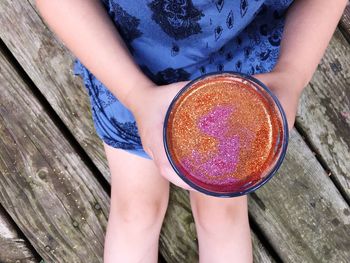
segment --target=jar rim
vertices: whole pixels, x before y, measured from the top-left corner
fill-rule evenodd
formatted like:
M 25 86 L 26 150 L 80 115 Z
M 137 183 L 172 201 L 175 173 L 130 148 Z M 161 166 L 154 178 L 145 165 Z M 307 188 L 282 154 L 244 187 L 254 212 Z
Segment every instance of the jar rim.
M 243 73 L 232 71 L 223 71 L 221 72 L 216 72 L 204 74 L 188 82 L 173 98 L 167 110 L 164 121 L 163 128 L 163 143 L 168 160 L 175 171 L 183 181 L 196 190 L 205 194 L 218 197 L 234 197 L 248 194 L 257 190 L 269 181 L 281 166 L 285 156 L 287 148 L 289 136 L 289 131 L 286 116 L 282 106 L 278 99 L 266 85 L 255 77 Z M 183 93 L 192 87 L 196 83 L 208 78 L 217 76 L 220 77 L 224 77 L 225 75 L 232 77 L 236 77 L 240 79 L 248 81 L 256 86 L 265 90 L 275 104 L 280 115 L 281 119 L 283 133 L 281 149 L 277 160 L 269 173 L 261 179 L 258 183 L 254 184 L 250 183 L 253 185 L 241 191 L 227 192 L 220 192 L 209 190 L 192 182 L 189 178 L 181 173 L 171 156 L 171 152 L 170 152 L 167 138 L 168 132 L 168 125 L 170 114 L 175 104 Z

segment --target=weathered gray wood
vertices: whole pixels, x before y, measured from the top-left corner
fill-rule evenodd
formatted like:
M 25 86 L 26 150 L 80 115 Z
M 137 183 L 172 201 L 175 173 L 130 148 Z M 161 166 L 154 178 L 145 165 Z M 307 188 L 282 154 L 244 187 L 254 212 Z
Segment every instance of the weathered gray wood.
M 24 239 L 22 234 L 18 232 L 18 230 L 3 208 L 4 207 L 0 206 L 0 262 L 5 263 L 15 263 L 13 262 L 21 263 L 19 262 L 26 263 L 36 263 L 40 261 L 40 257 L 35 252 L 29 243 Z
M 97 136 L 91 120 L 91 112 L 85 88 L 80 78 L 72 74 L 72 67 L 74 58 L 60 42 L 43 23 L 39 16 L 28 1 L 22 1 L 0 0 L 0 23 L 1 25 L 0 36 L 33 81 L 84 149 L 108 181 L 110 177 L 101 140 Z
M 317 262 L 322 255 L 324 261 L 330 258 L 330 263 L 334 258 L 344 256 L 344 251 L 331 255 L 326 251 L 344 248 L 338 244 L 342 238 L 346 246 L 348 241 L 343 229 L 349 211 L 342 202 L 340 197 L 330 180 L 322 181 L 324 172 L 315 159 L 310 154 L 306 146 L 300 141 L 291 158 L 286 160 L 285 165 L 288 169 L 284 168 L 280 174 L 250 198 L 250 210 L 261 227 L 280 255 L 284 260 L 297 262 L 302 261 Z M 61 64 L 65 65 L 72 59 L 58 42 L 53 40 L 50 32 L 44 27 L 32 9 L 27 6 L 25 2 L 13 2 L 8 0 L 1 8 L 6 7 L 6 12 L 0 19 L 2 25 L 7 21 L 5 29 L 1 34 L 5 42 L 33 80 L 50 102 L 69 128 L 73 131 L 74 135 L 85 132 L 84 125 L 79 122 L 75 123 L 69 116 L 70 112 L 59 109 L 66 104 L 73 109 L 87 108 L 86 94 L 82 92 L 78 97 L 82 105 L 71 105 L 75 100 L 60 102 L 62 94 L 54 92 L 61 89 L 72 98 L 78 96 L 71 93 L 72 87 L 68 88 L 64 85 L 71 83 L 65 79 L 70 77 L 67 73 L 70 67 L 62 68 Z M 182 241 L 190 239 L 192 235 L 185 232 L 191 226 L 191 222 L 176 221 L 176 218 L 188 218 L 175 211 L 175 215 L 169 216 L 172 220 L 167 219 L 162 233 L 163 243 L 170 252 L 174 244 L 185 243 L 190 250 L 194 245 Z M 302 191 L 295 186 L 306 184 L 303 180 L 308 184 L 313 177 L 323 184 L 320 189 L 330 191 L 330 193 L 318 193 L 319 186 L 312 183 L 308 190 L 311 194 L 305 197 L 305 203 L 293 197 L 289 191 Z M 107 171 L 106 164 L 102 158 L 100 163 L 93 158 L 96 152 L 95 144 L 91 143 L 85 149 L 101 170 Z M 293 177 L 296 171 L 295 177 L 301 179 L 299 183 L 282 181 L 280 185 L 273 185 L 277 178 Z M 309 225 L 296 225 L 300 222 L 317 222 L 321 220 L 314 234 Z M 183 204 L 177 199 L 171 203 L 169 209 L 185 209 Z M 181 257 L 180 249 L 176 248 L 174 252 L 174 257 L 169 256 L 171 262 L 182 262 L 175 259 Z M 28 43 L 35 43 L 42 48 L 30 47 Z M 55 72 L 53 66 L 60 65 L 60 71 Z M 47 57 L 53 58 L 54 63 L 45 61 Z M 298 160 L 297 152 L 306 153 L 306 158 L 302 153 Z M 322 208 L 325 203 L 329 205 L 328 209 Z M 271 192 L 280 194 L 273 195 L 266 189 L 272 189 Z M 317 201 L 315 208 L 312 194 Z M 289 190 L 285 193 L 281 193 L 281 189 Z M 331 224 L 324 220 L 331 218 Z M 332 224 L 339 225 L 332 230 Z M 30 14 L 29 18 L 20 14 Z M 32 57 L 36 63 L 33 68 Z M 58 45 L 60 52 L 55 51 Z M 51 89 L 44 88 L 49 84 Z M 346 218 L 340 215 L 342 211 Z M 316 175 L 311 175 L 314 170 Z M 267 209 L 270 214 L 265 214 Z M 321 217 L 326 214 L 326 219 Z M 319 241 L 319 236 L 324 239 Z M 313 165 L 309 166 L 309 160 Z M 299 214 L 305 210 L 305 214 Z M 60 76 L 58 72 L 66 77 Z M 6 0 L 1 0 L 3 4 Z M 53 97 L 50 93 L 55 93 Z M 311 203 L 311 208 L 307 207 Z M 30 30 L 33 26 L 34 30 Z
M 350 212 L 349 207 L 315 157 L 297 132 L 293 129 L 287 155 L 285 160 L 278 174 L 265 185 L 254 193 L 250 195 L 249 210 L 275 250 L 284 262 L 349 262 L 350 256 Z
M 253 231 L 251 231 L 251 235 L 253 243 L 253 262 L 256 263 L 268 262 L 275 263 L 276 261 L 271 255 L 260 241 Z
M 86 166 L 60 132 L 30 91 L 28 87 L 0 52 L 0 92 L 1 96 L 0 121 L 0 202 L 35 249 L 47 262 L 102 262 L 104 237 L 107 223 L 109 197 Z
M 187 192 L 180 189 L 180 188 L 172 186 L 170 193 L 169 206 L 165 218 L 165 223 L 162 228 L 160 239 L 160 248 L 164 257 L 167 262 L 198 262 L 198 252 L 196 232 L 194 223 L 189 202 L 189 197 Z
M 172 187 L 170 198 L 172 205 L 168 209 L 166 216 L 166 220 L 167 224 L 164 225 L 162 229 L 162 234 L 160 238 L 160 246 L 162 248 L 163 255 L 167 262 L 189 262 L 193 263 L 198 262 L 198 251 L 196 231 L 190 207 L 188 193 L 183 191 L 176 187 Z M 261 242 L 259 240 L 253 231 L 252 232 L 253 252 L 254 262 L 260 263 L 275 262 L 272 257 Z
M 108 181 L 109 179 L 107 162 L 104 157 L 102 146 L 99 142 L 94 132 L 90 132 L 93 126 L 91 121 L 87 95 L 79 80 L 71 76 L 71 69 L 72 57 L 66 49 L 60 44 L 43 24 L 34 9 L 25 1 L 15 2 L 8 0 L 0 0 L 2 1 L 0 22 L 4 25 L 4 31 L 1 32 L 1 37 L 34 82 L 70 130 L 105 176 Z M 193 222 L 176 220 L 180 217 L 188 218 L 189 213 L 190 216 L 188 200 L 184 200 L 186 192 L 178 189 L 172 196 L 177 196 L 170 203 L 168 216 L 164 223 L 161 237 L 162 243 L 161 250 L 162 254 L 167 255 L 168 262 L 184 262 L 180 260 L 183 256 L 182 252 L 185 251 L 187 255 L 192 254 L 194 258 L 197 254 L 194 244 L 190 242 L 191 236 L 186 231 L 189 226 L 193 227 Z M 267 253 L 260 245 L 256 245 L 255 254 L 265 258 Z M 173 244 L 180 244 L 183 243 L 183 251 Z M 187 214 L 181 216 L 181 211 L 186 211 Z M 80 114 L 72 116 L 71 111 Z M 259 241 L 255 238 L 254 244 Z M 17 21 L 19 16 L 22 17 Z M 16 23 L 12 24 L 15 19 Z M 173 253 L 174 257 L 169 254 Z M 35 63 L 31 63 L 34 59 Z
M 302 97 L 298 113 L 297 122 L 298 127 L 302 130 L 308 140 L 314 148 L 319 158 L 329 167 L 331 176 L 336 180 L 341 189 L 345 194 L 349 202 L 350 200 L 350 46 L 344 38 L 342 34 L 337 30 L 334 35 L 326 52 L 310 84 L 305 90 Z
M 340 28 L 348 42 L 350 43 L 350 5 L 348 1 L 348 4 L 345 9 L 341 19 L 339 23 Z

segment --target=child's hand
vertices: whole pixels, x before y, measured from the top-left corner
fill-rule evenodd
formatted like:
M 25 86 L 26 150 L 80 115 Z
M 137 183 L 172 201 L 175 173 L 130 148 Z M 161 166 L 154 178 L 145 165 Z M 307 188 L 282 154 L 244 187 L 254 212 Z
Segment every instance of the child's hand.
M 159 168 L 160 174 L 179 187 L 189 190 L 194 190 L 182 180 L 175 172 L 167 158 L 163 142 L 163 125 L 166 113 L 167 110 L 172 100 L 181 88 L 185 86 L 187 82 L 179 82 L 168 85 L 160 86 L 156 86 L 146 89 L 140 89 L 133 91 L 129 98 L 132 94 L 132 100 L 142 102 L 132 106 L 131 110 L 135 117 L 143 148 L 151 157 Z
M 304 88 L 302 82 L 298 80 L 297 76 L 287 72 L 275 72 L 271 71 L 273 72 L 262 74 L 255 75 L 253 76 L 261 81 L 276 95 L 280 102 L 285 112 L 287 118 L 288 126 L 290 131 L 294 125 L 298 104 L 302 89 Z

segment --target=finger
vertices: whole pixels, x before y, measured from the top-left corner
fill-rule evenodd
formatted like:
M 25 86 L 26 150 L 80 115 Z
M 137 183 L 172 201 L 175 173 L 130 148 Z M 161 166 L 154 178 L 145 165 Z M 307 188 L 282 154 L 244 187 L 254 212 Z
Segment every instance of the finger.
M 175 172 L 172 168 L 168 167 L 161 167 L 156 163 L 156 164 L 159 169 L 160 174 L 170 182 L 175 185 L 186 190 L 191 190 L 192 188 L 183 181 Z
M 257 79 L 263 83 L 267 86 L 269 86 L 268 80 L 269 78 L 268 79 L 268 74 L 264 73 L 266 74 L 259 74 L 253 75 L 251 76 Z
M 161 175 L 168 179 L 169 181 L 178 186 L 184 189 L 189 190 L 193 188 L 188 185 L 188 184 L 184 182 L 181 178 L 176 172 L 169 161 L 164 148 L 163 146 L 160 154 L 156 154 L 155 157 L 155 161 L 156 163 L 159 168 Z

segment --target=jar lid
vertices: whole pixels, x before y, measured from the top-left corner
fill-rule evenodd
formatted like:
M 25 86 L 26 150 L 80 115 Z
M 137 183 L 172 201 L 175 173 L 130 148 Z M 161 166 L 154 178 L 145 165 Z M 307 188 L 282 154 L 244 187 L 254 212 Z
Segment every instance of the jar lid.
M 250 76 L 233 72 L 224 72 L 204 75 L 188 83 L 174 98 L 170 105 L 165 118 L 163 131 L 164 145 L 169 161 L 176 172 L 185 182 L 198 191 L 215 196 L 229 197 L 242 195 L 254 191 L 268 181 L 280 166 L 286 151 L 288 140 L 288 129 L 285 114 L 278 100 L 266 86 L 258 80 Z

